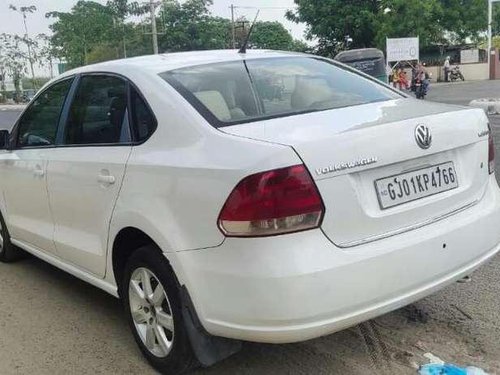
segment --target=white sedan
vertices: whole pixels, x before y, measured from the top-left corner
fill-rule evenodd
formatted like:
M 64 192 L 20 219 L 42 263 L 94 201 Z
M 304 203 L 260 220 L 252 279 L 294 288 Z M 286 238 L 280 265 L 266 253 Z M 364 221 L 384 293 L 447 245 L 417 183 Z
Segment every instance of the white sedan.
M 243 54 L 231 50 L 169 54 L 120 60 L 79 68 L 59 76 L 43 88 L 20 117 L 11 133 L 0 130 L 0 260 L 7 262 L 17 259 L 22 249 L 122 299 L 135 339 L 147 359 L 160 371 L 171 374 L 185 371 L 197 364 L 209 365 L 237 351 L 242 341 L 290 343 L 327 335 L 415 301 L 471 273 L 498 252 L 500 244 L 500 192 L 494 176 L 494 148 L 486 117 L 482 110 L 415 101 L 379 82 L 331 60 L 307 55 L 254 50 Z

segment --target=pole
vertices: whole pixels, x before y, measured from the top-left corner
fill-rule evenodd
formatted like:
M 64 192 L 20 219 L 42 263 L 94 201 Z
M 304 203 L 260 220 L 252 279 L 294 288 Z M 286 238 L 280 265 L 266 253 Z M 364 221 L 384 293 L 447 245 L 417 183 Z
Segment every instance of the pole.
M 154 0 L 150 0 L 150 11 L 151 15 L 152 33 L 153 50 L 154 54 L 158 54 L 158 37 L 157 33 L 156 20 L 155 9 L 156 7 L 154 3 Z
M 492 0 L 488 0 L 488 52 L 487 50 L 488 58 L 488 67 L 490 67 L 491 56 L 492 42 Z
M 35 77 L 33 65 L 32 54 L 29 37 L 26 19 L 26 13 L 22 11 L 24 25 L 26 42 L 28 50 L 28 56 L 32 78 L 32 82 L 33 88 L 37 88 L 35 80 Z
M 127 58 L 127 51 L 126 40 L 125 25 L 125 21 L 123 18 L 122 23 L 122 34 L 123 48 L 123 52 L 124 58 Z
M 232 37 L 232 47 L 233 49 L 236 48 L 235 33 L 235 29 L 234 12 L 234 6 L 232 3 L 230 7 L 231 9 L 231 19 Z

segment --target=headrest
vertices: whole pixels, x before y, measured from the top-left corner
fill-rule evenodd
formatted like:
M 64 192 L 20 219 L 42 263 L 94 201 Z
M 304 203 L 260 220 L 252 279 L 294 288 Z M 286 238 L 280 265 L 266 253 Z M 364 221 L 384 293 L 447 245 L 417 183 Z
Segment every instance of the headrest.
M 214 90 L 205 91 L 195 92 L 194 94 L 201 103 L 206 107 L 221 121 L 227 121 L 231 119 L 231 115 L 227 104 L 224 98 L 220 92 Z

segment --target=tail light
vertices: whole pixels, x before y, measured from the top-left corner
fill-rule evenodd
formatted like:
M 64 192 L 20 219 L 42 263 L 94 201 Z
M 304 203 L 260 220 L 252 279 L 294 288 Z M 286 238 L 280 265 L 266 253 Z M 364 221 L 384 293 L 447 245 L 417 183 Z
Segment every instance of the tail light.
M 492 174 L 495 172 L 495 150 L 494 145 L 493 136 L 490 125 L 488 125 L 490 131 L 489 132 L 489 138 L 488 140 L 489 144 L 488 149 L 489 147 L 488 154 L 488 159 L 489 173 Z
M 299 231 L 316 228 L 320 225 L 324 212 L 324 206 L 318 190 L 306 168 L 302 164 L 289 167 L 263 172 L 246 177 L 237 185 L 229 196 L 219 216 L 218 223 L 220 229 L 226 236 L 241 237 L 247 237 L 268 236 Z

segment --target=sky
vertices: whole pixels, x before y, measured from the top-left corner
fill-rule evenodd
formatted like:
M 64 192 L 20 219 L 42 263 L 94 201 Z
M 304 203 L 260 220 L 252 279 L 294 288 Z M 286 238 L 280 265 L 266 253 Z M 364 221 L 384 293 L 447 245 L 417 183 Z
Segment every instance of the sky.
M 78 0 L 0 0 L 0 33 L 24 34 L 24 28 L 22 20 L 22 15 L 9 10 L 9 3 L 17 7 L 34 5 L 38 8 L 36 12 L 28 16 L 28 31 L 31 36 L 36 35 L 41 33 L 50 34 L 49 26 L 54 20 L 45 18 L 45 14 L 50 11 L 69 11 Z M 235 9 L 235 18 L 243 16 L 252 21 L 257 11 L 255 8 L 260 8 L 259 20 L 266 21 L 279 21 L 290 31 L 294 38 L 304 40 L 305 25 L 299 25 L 286 20 L 285 15 L 286 10 L 295 8 L 293 0 L 214 0 L 211 9 L 213 15 L 227 18 L 231 17 L 230 5 L 234 3 Z M 48 70 L 43 68 L 37 67 L 36 75 L 48 75 Z M 105 5 L 106 0 L 94 0 Z

